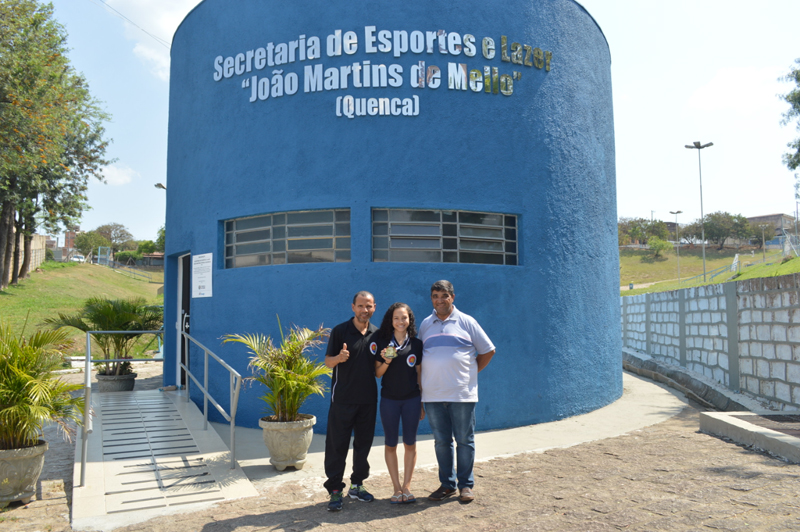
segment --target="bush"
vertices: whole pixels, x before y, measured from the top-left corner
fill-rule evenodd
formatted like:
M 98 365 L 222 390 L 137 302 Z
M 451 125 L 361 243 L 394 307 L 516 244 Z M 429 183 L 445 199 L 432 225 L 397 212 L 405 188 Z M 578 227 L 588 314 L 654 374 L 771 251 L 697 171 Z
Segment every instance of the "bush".
M 657 237 L 651 237 L 648 241 L 648 246 L 650 250 L 654 252 L 654 257 L 660 257 L 661 253 L 666 251 L 672 248 L 672 244 L 669 242 L 661 239 Z
M 135 262 L 142 259 L 142 254 L 137 251 L 120 251 L 115 254 L 115 260 L 120 263 L 124 264 L 128 264 L 131 260 Z
M 103 297 L 94 297 L 86 300 L 79 314 L 72 315 L 58 314 L 58 318 L 49 318 L 44 321 L 56 328 L 63 327 L 72 327 L 84 332 L 93 331 L 137 331 L 160 330 L 163 324 L 163 309 L 158 306 L 147 305 L 144 298 L 134 298 L 115 300 L 110 300 Z M 105 359 L 131 359 L 130 351 L 134 343 L 144 333 L 132 333 L 130 334 L 94 334 L 93 339 L 99 346 Z M 104 367 L 97 372 L 103 375 L 121 375 L 131 373 L 130 363 L 126 361 L 120 362 L 104 362 Z
M 37 331 L 28 338 L 12 334 L 9 326 L 4 324 L 0 326 L 0 449 L 15 449 L 36 445 L 44 425 L 52 422 L 57 423 L 66 437 L 72 433 L 71 422 L 80 423 L 85 400 L 81 394 L 73 397 L 72 393 L 81 390 L 84 386 L 65 383 L 55 372 L 61 365 L 61 348 L 69 342 L 67 331 Z

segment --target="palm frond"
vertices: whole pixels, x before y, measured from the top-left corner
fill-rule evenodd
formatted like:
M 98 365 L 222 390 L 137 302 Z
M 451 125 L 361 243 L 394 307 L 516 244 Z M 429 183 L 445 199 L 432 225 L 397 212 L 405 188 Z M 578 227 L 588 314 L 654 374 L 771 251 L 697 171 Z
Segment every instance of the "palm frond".
M 96 296 L 86 300 L 80 312 L 74 315 L 58 314 L 58 318 L 51 318 L 44 321 L 54 327 L 71 327 L 85 332 L 92 331 L 136 331 L 159 330 L 163 327 L 163 309 L 158 306 L 148 305 L 144 298 L 112 299 Z M 93 334 L 92 338 L 102 353 L 104 359 L 119 359 L 130 358 L 129 353 L 141 334 Z M 122 374 L 130 365 L 123 362 L 105 363 L 104 374 Z
M 68 331 L 62 329 L 37 331 L 27 338 L 13 335 L 8 325 L 0 323 L 0 449 L 9 449 L 36 445 L 45 424 L 55 422 L 64 428 L 70 420 L 80 424 L 84 403 L 83 396 L 73 397 L 72 392 L 80 390 L 83 386 L 66 384 L 53 372 L 58 368 L 60 356 L 59 347 L 65 344 L 68 338 Z
M 331 371 L 324 363 L 315 362 L 307 356 L 309 352 L 323 343 L 330 331 L 321 326 L 315 330 L 293 326 L 286 335 L 281 328 L 281 343 L 276 347 L 271 338 L 262 334 L 231 334 L 223 336 L 223 343 L 239 343 L 247 346 L 250 356 L 249 366 L 254 375 L 248 379 L 262 384 L 269 390 L 260 398 L 265 402 L 267 413 L 276 416 L 279 421 L 294 421 L 298 419 L 299 410 L 306 399 L 313 394 L 323 395 L 326 391 L 323 378 L 330 375 Z

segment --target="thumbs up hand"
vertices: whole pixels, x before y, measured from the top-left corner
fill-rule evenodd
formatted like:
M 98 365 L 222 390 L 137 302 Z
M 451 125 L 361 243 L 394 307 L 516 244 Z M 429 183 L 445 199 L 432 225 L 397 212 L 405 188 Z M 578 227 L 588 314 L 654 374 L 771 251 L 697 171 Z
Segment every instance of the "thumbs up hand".
M 347 361 L 349 358 L 349 352 L 347 349 L 347 345 L 345 342 L 338 356 L 338 363 L 342 363 Z

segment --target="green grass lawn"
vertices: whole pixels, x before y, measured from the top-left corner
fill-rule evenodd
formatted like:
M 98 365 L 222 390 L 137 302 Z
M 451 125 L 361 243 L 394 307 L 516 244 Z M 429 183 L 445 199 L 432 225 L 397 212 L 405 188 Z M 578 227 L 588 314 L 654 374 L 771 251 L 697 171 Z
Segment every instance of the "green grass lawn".
M 18 334 L 25 328 L 26 336 L 42 326 L 45 318 L 54 317 L 60 312 L 70 314 L 77 313 L 86 299 L 95 296 L 103 296 L 114 299 L 134 297 L 143 297 L 151 304 L 163 304 L 163 296 L 158 296 L 156 292 L 161 285 L 131 278 L 106 267 L 87 264 L 47 262 L 42 265 L 41 271 L 32 272 L 30 277 L 0 293 L 0 320 L 9 324 L 13 332 Z M 75 337 L 77 344 L 73 349 L 82 351 L 84 334 L 76 331 Z M 150 342 L 148 337 L 143 343 Z
M 658 258 L 653 258 L 653 252 L 643 249 L 621 249 L 619 253 L 620 259 L 620 286 L 626 286 L 630 283 L 639 284 L 678 279 L 678 257 L 674 251 L 670 251 Z M 695 248 L 682 247 L 680 251 L 680 278 L 686 279 L 703 273 L 702 249 L 697 245 Z M 730 266 L 737 252 L 733 249 L 718 250 L 714 246 L 706 248 L 706 270 L 711 271 L 722 266 Z M 748 264 L 762 260 L 762 254 L 758 252 L 752 253 L 748 250 L 739 252 L 742 264 Z M 767 253 L 768 262 L 774 260 L 781 255 L 781 251 L 771 251 Z
M 796 257 L 786 261 L 782 261 L 782 252 L 767 254 L 767 264 L 761 263 L 753 264 L 753 259 L 761 261 L 761 255 L 752 256 L 748 255 L 740 256 L 740 268 L 738 272 L 726 272 L 713 279 L 707 278 L 707 282 L 703 282 L 702 276 L 690 283 L 684 282 L 680 283 L 674 279 L 656 283 L 645 288 L 630 290 L 623 288 L 620 294 L 624 296 L 644 293 L 659 292 L 673 290 L 706 284 L 717 284 L 732 281 L 787 275 L 794 273 L 800 273 L 800 258 Z M 707 271 L 713 268 L 707 267 Z M 702 263 L 700 271 L 702 274 Z M 683 266 L 683 259 L 680 264 Z

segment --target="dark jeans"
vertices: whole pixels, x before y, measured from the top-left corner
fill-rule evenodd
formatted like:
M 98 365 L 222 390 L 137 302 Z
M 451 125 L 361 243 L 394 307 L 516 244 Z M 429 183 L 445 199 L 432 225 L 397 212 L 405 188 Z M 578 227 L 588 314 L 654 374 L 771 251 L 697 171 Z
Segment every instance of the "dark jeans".
M 384 397 L 381 398 L 380 406 L 380 410 L 384 432 L 385 446 L 394 447 L 398 445 L 400 424 L 402 420 L 402 427 L 403 443 L 410 446 L 416 444 L 418 426 L 420 422 L 421 408 L 421 397 L 417 396 L 409 399 L 401 400 L 395 400 Z
M 474 485 L 473 470 L 475 454 L 474 433 L 476 423 L 475 416 L 476 403 L 433 402 L 424 404 L 426 413 L 434 436 L 435 451 L 439 468 L 439 477 L 441 485 L 447 488 L 454 489 L 472 488 Z
M 353 471 L 350 479 L 352 484 L 360 485 L 369 475 L 369 468 L 368 457 L 373 440 L 376 421 L 377 404 L 343 404 L 331 403 L 328 416 L 327 431 L 325 449 L 325 473 L 328 480 L 323 484 L 329 493 L 335 490 L 343 490 L 345 486 L 343 482 L 347 455 L 350 445 L 351 433 L 353 437 Z

